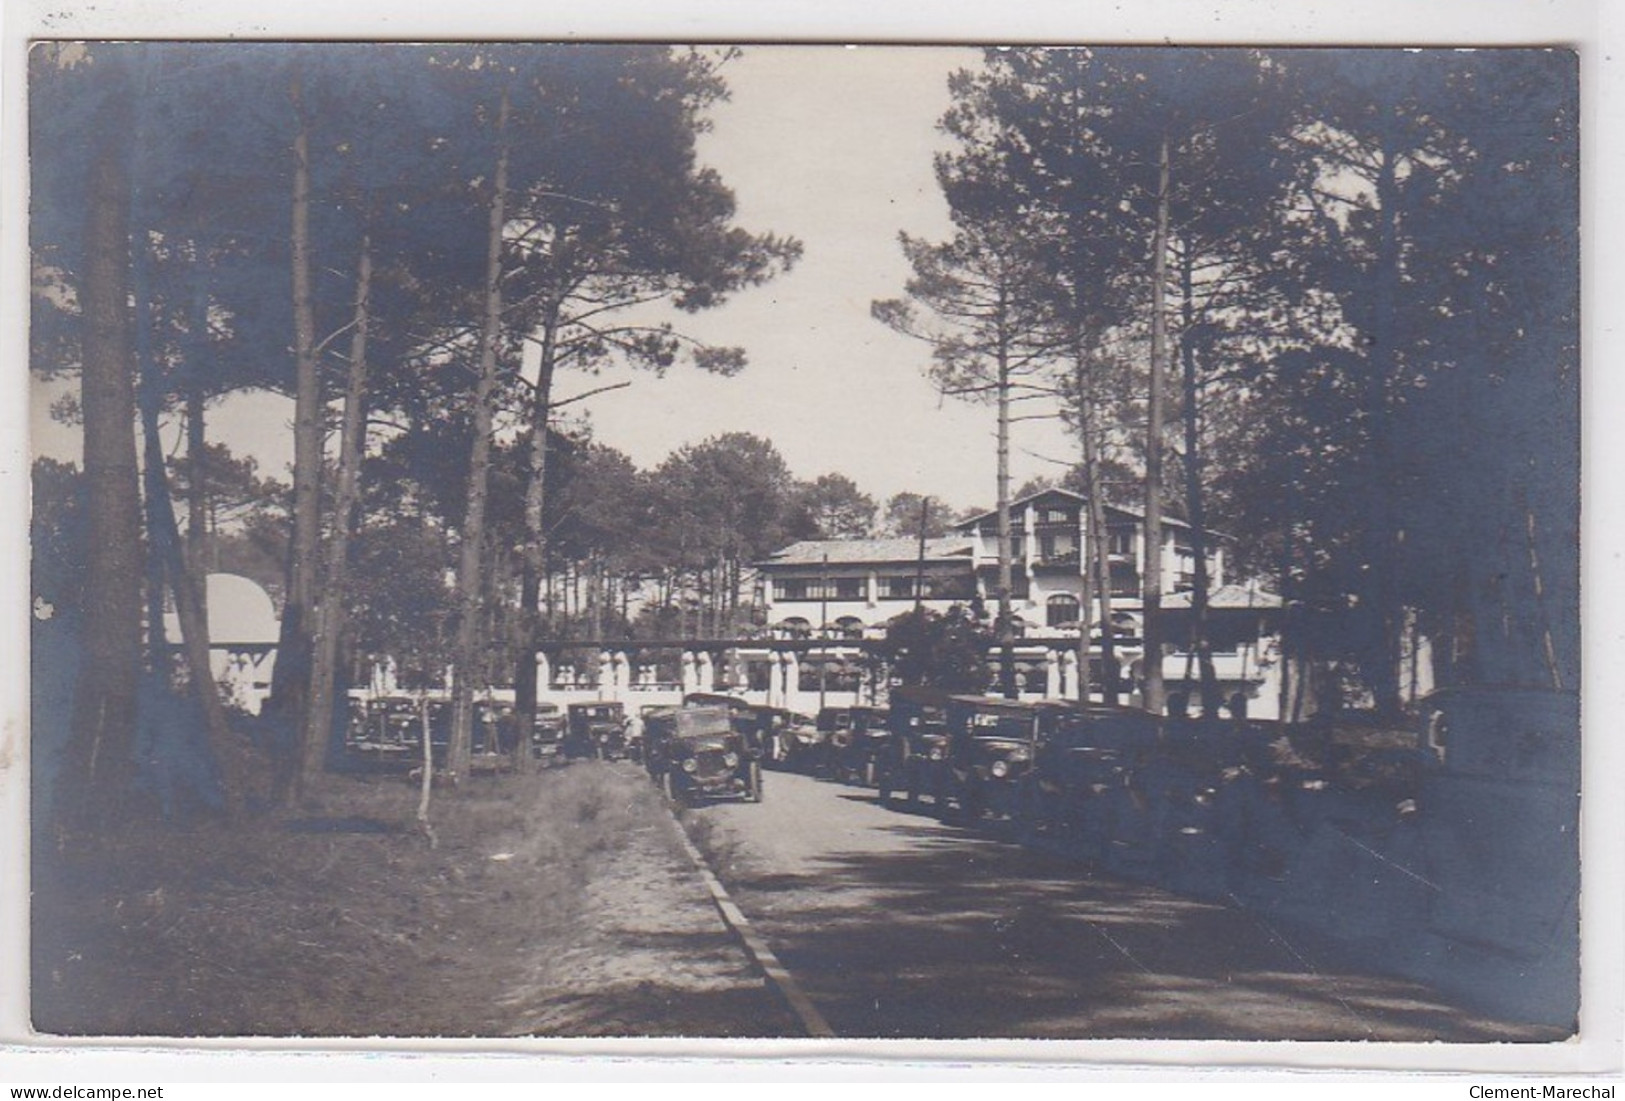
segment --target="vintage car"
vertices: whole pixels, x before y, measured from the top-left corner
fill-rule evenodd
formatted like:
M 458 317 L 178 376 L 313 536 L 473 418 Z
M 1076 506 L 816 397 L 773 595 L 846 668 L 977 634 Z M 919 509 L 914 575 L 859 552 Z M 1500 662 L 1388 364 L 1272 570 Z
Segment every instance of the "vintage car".
M 979 696 L 951 696 L 944 707 L 948 736 L 946 765 L 937 806 L 938 817 L 975 822 L 987 816 L 1013 816 L 1019 811 L 1020 798 L 1027 790 L 1026 779 L 1033 766 L 1045 719 L 1045 710 L 1041 705 Z
M 1093 703 L 1084 708 L 1074 704 L 1041 704 L 1040 737 L 1022 808 L 1027 824 L 1036 829 L 1064 826 L 1085 830 L 1097 815 L 1100 800 L 1124 789 L 1155 754 L 1158 743 L 1158 718 L 1144 711 L 1114 705 Z
M 608 760 L 635 756 L 635 749 L 629 734 L 624 705 L 613 701 L 568 704 L 564 748 L 564 756 L 573 758 L 590 757 Z
M 673 728 L 674 721 L 673 717 L 681 708 L 675 705 L 654 704 L 641 706 L 638 717 L 641 728 L 640 739 L 642 762 L 652 778 L 659 782 L 659 768 L 663 767 L 663 743 Z
M 759 759 L 767 755 L 771 730 L 770 716 L 773 709 L 751 703 L 739 697 L 718 693 L 693 692 L 683 696 L 683 706 L 720 706 L 728 710 L 733 728 L 744 737 Z
M 779 708 L 758 708 L 765 737 L 766 759 L 780 769 L 813 773 L 824 764 L 826 758 L 825 745 L 827 733 L 819 728 L 813 717 Z
M 762 796 L 761 752 L 751 747 L 725 706 L 701 705 L 675 708 L 647 715 L 645 736 L 647 768 L 670 800 L 692 804 L 706 799 L 737 798 L 759 803 Z
M 345 748 L 346 757 L 365 768 L 410 770 L 421 766 L 424 727 L 427 722 L 433 760 L 438 768 L 443 765 L 450 739 L 451 723 L 451 703 L 443 699 L 402 694 L 376 697 L 352 707 L 351 719 L 346 731 Z
M 825 750 L 826 770 L 830 776 L 848 782 L 873 786 L 877 778 L 879 758 L 885 753 L 889 740 L 888 714 L 884 709 L 862 705 L 847 707 L 826 707 L 819 712 L 817 726 L 826 735 Z
M 876 782 L 882 803 L 893 806 L 903 800 L 913 804 L 927 797 L 940 804 L 943 800 L 949 774 L 947 764 L 949 741 L 946 706 L 948 694 L 940 689 L 901 687 L 892 690 L 890 704 L 890 735 L 885 750 L 877 761 Z
M 409 768 L 421 761 L 421 699 L 407 696 L 388 696 L 353 702 L 345 740 L 345 756 L 352 762 L 365 768 Z
M 555 703 L 537 701 L 530 737 L 530 751 L 532 758 L 552 762 L 561 752 L 566 722 L 563 710 Z

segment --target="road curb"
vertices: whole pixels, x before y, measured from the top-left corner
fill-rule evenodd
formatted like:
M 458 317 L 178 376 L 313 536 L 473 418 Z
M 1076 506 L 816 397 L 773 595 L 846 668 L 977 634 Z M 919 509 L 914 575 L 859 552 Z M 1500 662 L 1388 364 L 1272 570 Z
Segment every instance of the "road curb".
M 778 992 L 801 1023 L 809 1037 L 824 1039 L 836 1039 L 836 1034 L 733 900 L 679 820 L 673 814 L 673 822 L 682 846 L 694 863 L 723 921 L 770 983 Z

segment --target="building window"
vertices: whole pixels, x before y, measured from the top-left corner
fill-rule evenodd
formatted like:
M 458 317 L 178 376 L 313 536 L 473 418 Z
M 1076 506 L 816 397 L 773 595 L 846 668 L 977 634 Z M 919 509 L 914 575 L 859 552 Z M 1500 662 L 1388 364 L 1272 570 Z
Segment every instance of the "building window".
M 1113 528 L 1108 531 L 1109 545 L 1109 554 L 1126 556 L 1134 554 L 1134 530 L 1130 528 Z
M 1046 606 L 1046 625 L 1052 628 L 1077 625 L 1080 618 L 1080 601 L 1070 594 L 1057 594 L 1049 597 Z
M 774 600 L 779 601 L 858 600 L 866 599 L 866 577 L 845 577 L 822 579 L 776 579 L 774 583 Z
M 915 579 L 912 575 L 904 577 L 884 577 L 880 579 L 880 594 L 881 598 L 898 599 L 912 599 L 915 594 Z
M 1078 558 L 1073 533 L 1069 531 L 1063 532 L 1048 532 L 1038 535 L 1040 556 L 1043 561 L 1075 562 Z

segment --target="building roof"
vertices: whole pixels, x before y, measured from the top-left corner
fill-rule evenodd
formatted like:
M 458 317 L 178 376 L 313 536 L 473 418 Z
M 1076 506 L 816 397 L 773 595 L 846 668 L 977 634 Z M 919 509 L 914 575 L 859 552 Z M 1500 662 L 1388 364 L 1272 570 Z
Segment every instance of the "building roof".
M 1256 581 L 1223 585 L 1209 592 L 1209 609 L 1218 610 L 1278 609 L 1284 606 L 1280 597 L 1260 588 Z M 1191 608 L 1192 595 L 1189 591 L 1164 595 L 1160 604 L 1166 610 Z
M 1087 503 L 1087 496 L 1058 486 L 1023 495 L 1011 501 L 1009 507 L 1013 513 L 1021 507 L 1040 498 L 1051 496 L 1061 497 L 1081 506 Z M 965 531 L 973 530 L 981 524 L 996 517 L 997 509 L 970 516 L 954 525 L 956 530 Z M 1107 512 L 1144 521 L 1143 509 L 1107 502 L 1104 507 Z M 1187 529 L 1191 527 L 1189 523 L 1176 516 L 1164 514 L 1161 519 L 1164 527 Z M 1210 528 L 1207 532 L 1208 536 L 1229 541 L 1230 536 Z
M 761 567 L 796 565 L 804 566 L 833 565 L 895 563 L 914 563 L 920 558 L 920 544 L 918 538 L 900 538 L 866 539 L 810 540 L 794 543 L 757 564 Z M 963 535 L 926 539 L 925 558 L 929 561 L 960 560 L 972 555 L 973 537 Z
M 219 645 L 233 644 L 256 645 L 276 644 L 279 640 L 279 621 L 270 597 L 260 585 L 248 578 L 228 573 L 210 573 L 206 580 L 207 624 L 211 643 Z M 177 641 L 182 637 L 177 613 L 170 611 L 165 613 L 165 632 L 168 640 Z

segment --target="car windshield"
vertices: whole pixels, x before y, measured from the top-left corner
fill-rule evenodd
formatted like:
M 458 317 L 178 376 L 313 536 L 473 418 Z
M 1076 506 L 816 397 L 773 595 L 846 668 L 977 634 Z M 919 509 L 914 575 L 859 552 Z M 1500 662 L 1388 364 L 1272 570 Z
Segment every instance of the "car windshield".
M 993 714 L 974 714 L 970 720 L 970 732 L 973 737 L 1014 740 L 1027 740 L 1032 736 L 1033 724 L 1031 717 Z
M 676 736 L 683 738 L 706 737 L 723 737 L 733 732 L 727 709 L 706 707 L 681 710 L 676 713 Z

